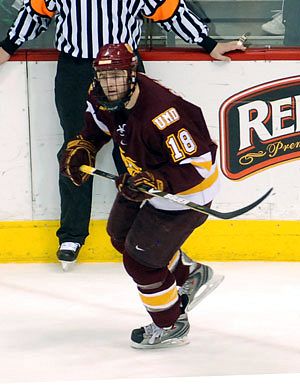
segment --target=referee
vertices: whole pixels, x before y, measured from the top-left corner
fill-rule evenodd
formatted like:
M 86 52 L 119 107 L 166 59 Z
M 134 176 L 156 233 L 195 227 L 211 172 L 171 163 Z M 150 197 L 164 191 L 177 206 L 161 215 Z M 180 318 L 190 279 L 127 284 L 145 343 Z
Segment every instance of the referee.
M 208 37 L 208 27 L 187 6 L 183 0 L 31 0 L 25 0 L 14 23 L 9 29 L 6 37 L 0 44 L 0 64 L 8 61 L 10 57 L 25 41 L 34 39 L 47 29 L 54 18 L 56 24 L 55 45 L 59 53 L 55 83 L 55 101 L 57 110 L 64 133 L 64 144 L 57 157 L 59 157 L 67 142 L 76 136 L 83 126 L 87 95 L 88 89 L 93 77 L 92 62 L 103 45 L 110 43 L 129 43 L 136 52 L 140 40 L 143 22 L 147 19 L 157 23 L 167 31 L 173 31 L 185 41 L 196 44 L 202 47 L 216 60 L 229 61 L 224 53 L 237 49 L 244 50 L 244 46 L 239 44 L 235 41 L 231 42 L 219 43 Z M 92 178 L 80 187 L 76 187 L 68 178 L 60 175 L 59 182 L 61 201 L 61 210 L 60 227 L 57 232 L 60 246 L 57 255 L 60 261 L 72 262 L 76 260 L 78 253 L 88 235 L 92 197 Z M 118 151 L 114 150 L 113 154 L 117 169 L 121 172 L 123 167 L 118 155 Z

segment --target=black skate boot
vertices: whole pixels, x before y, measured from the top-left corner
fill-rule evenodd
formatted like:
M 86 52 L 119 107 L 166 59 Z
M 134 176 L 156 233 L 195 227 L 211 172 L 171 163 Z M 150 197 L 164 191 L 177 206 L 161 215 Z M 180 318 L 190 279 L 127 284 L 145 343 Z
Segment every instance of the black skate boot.
M 68 271 L 71 266 L 75 263 L 78 255 L 81 248 L 81 246 L 79 243 L 71 242 L 63 242 L 60 246 L 57 252 L 57 256 L 62 265 L 62 267 L 64 271 Z

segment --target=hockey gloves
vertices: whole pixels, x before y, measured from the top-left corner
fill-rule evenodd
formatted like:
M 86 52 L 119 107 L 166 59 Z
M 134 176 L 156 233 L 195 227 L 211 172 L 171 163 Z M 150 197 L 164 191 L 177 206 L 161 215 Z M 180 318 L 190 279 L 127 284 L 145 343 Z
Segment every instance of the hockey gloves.
M 80 186 L 87 181 L 90 176 L 87 174 L 80 171 L 79 168 L 82 165 L 87 165 L 95 168 L 95 163 L 96 151 L 95 147 L 91 142 L 81 138 L 79 135 L 77 139 L 68 142 L 67 147 L 64 152 L 60 161 L 60 169 L 61 173 L 71 179 L 71 180 L 76 186 Z
M 160 177 L 160 179 L 156 178 L 152 172 L 148 171 L 144 171 L 134 176 L 129 175 L 131 174 L 126 173 L 119 176 L 116 181 L 116 186 L 118 190 L 123 196 L 129 200 L 138 202 L 142 202 L 143 200 L 151 198 L 151 196 L 145 192 L 139 191 L 139 188 L 145 187 L 147 189 L 153 188 L 158 190 L 163 191 L 166 186 L 166 182 Z

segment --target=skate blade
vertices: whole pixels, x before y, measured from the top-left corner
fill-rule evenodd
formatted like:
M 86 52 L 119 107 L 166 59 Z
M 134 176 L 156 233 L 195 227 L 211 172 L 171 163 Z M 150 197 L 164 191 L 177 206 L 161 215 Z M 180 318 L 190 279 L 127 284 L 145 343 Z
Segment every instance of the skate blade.
M 172 348 L 189 344 L 190 341 L 189 341 L 187 336 L 181 338 L 170 340 L 169 342 L 168 340 L 164 342 L 156 344 L 148 345 L 145 344 L 145 345 L 133 342 L 132 340 L 131 343 L 131 347 L 137 349 L 153 349 Z
M 60 261 L 62 266 L 63 271 L 66 272 L 72 269 L 72 268 L 75 263 L 75 261 Z
M 224 275 L 213 275 L 213 277 L 204 285 L 199 289 L 198 294 L 198 295 L 194 297 L 193 301 L 189 304 L 187 306 L 186 310 L 187 312 L 191 310 L 197 305 L 207 296 L 217 288 L 221 283 L 224 279 Z

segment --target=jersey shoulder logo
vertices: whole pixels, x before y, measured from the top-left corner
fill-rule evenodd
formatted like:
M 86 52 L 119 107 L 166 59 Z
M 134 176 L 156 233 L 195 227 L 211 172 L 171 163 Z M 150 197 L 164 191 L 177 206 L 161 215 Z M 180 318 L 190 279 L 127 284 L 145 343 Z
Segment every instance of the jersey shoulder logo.
M 172 107 L 155 117 L 152 121 L 154 124 L 159 130 L 163 130 L 180 119 L 180 117 L 177 111 L 174 107 Z

